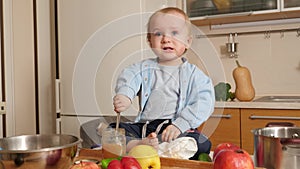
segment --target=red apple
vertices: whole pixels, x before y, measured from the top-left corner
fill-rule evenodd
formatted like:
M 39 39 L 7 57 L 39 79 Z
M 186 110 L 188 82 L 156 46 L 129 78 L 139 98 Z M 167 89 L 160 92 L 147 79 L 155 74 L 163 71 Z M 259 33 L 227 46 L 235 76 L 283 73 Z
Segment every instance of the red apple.
M 222 150 L 235 150 L 240 149 L 240 147 L 232 143 L 225 142 L 227 143 L 222 143 L 217 145 L 217 146 L 214 150 L 213 157 L 213 161 L 214 161 L 218 153 Z
M 216 157 L 214 163 L 214 169 L 254 169 L 254 165 L 252 159 L 248 153 L 244 150 L 240 149 L 236 150 L 221 150 Z
M 60 150 L 55 150 L 48 152 L 47 158 L 46 159 L 47 165 L 54 165 L 60 160 L 62 153 L 62 149 L 58 149 Z
M 122 156 L 121 162 L 123 169 L 142 169 L 139 163 L 134 157 L 130 156 L 124 156 L 123 158 Z
M 113 160 L 108 164 L 107 169 L 123 169 L 122 166 L 121 161 L 120 161 L 116 159 Z
M 76 164 L 75 164 L 69 169 L 100 169 L 100 168 L 96 163 L 87 161 L 81 161 L 80 163 Z

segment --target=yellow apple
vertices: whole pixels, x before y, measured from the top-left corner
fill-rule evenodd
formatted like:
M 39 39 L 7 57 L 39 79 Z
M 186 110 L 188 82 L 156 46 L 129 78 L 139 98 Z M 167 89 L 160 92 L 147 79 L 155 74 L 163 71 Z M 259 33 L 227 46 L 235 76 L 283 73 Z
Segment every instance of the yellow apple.
M 128 155 L 135 157 L 139 163 L 141 165 L 142 169 L 150 169 L 148 168 L 155 169 L 160 169 L 161 167 L 160 161 L 160 157 L 158 155 L 157 150 L 152 147 L 153 146 L 145 145 L 138 145 L 134 147 L 129 151 Z

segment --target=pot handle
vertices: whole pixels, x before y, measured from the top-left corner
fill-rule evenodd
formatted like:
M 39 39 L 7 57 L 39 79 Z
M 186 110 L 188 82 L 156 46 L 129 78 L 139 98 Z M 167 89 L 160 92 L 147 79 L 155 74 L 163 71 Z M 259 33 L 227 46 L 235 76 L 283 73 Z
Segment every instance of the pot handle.
M 295 127 L 296 125 L 290 122 L 270 122 L 266 124 L 266 127 Z
M 282 145 L 293 145 L 300 144 L 300 138 L 296 139 L 290 138 L 284 138 L 286 139 L 281 139 L 280 141 Z
M 294 133 L 292 136 L 292 138 L 284 138 L 280 139 L 281 144 L 284 145 L 291 145 L 300 144 L 300 139 L 298 133 Z

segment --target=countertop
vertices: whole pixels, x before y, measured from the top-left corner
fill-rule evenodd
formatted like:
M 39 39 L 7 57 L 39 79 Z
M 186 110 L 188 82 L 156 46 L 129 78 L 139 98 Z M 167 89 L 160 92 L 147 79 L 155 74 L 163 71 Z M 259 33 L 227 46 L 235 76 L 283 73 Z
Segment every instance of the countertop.
M 162 169 L 213 169 L 213 163 L 211 162 L 205 162 L 189 160 L 179 159 L 171 158 L 167 158 L 161 157 L 160 160 Z M 78 160 L 88 159 L 97 160 L 101 160 L 101 152 L 102 154 L 101 150 L 82 149 L 81 149 L 79 153 L 79 156 L 75 159 Z M 255 167 L 255 169 L 264 169 L 266 168 L 261 168 Z
M 246 102 L 241 102 L 236 99 L 233 101 L 229 101 L 223 102 L 217 101 L 215 105 L 215 108 L 248 108 L 267 109 L 299 109 L 300 111 L 300 103 L 294 102 L 258 102 L 254 101 Z M 263 96 L 256 96 L 254 100 L 259 98 Z
M 299 109 L 300 111 L 300 103 L 285 103 L 267 102 L 246 102 L 232 101 L 228 102 L 230 101 L 226 102 L 216 102 L 215 107 L 216 108 L 249 108 L 266 109 Z

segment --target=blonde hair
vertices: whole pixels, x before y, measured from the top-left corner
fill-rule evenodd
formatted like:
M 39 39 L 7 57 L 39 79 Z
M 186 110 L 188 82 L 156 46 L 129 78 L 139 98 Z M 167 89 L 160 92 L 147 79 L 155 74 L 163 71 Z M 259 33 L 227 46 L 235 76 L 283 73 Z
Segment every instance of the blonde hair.
M 163 8 L 157 11 L 150 16 L 147 26 L 147 40 L 149 41 L 151 36 L 150 27 L 150 23 L 154 16 L 159 13 L 163 13 L 166 14 L 174 12 L 179 14 L 183 16 L 184 17 L 188 32 L 189 36 L 191 33 L 191 20 L 190 22 L 189 18 L 184 11 L 178 8 L 174 7 L 166 7 L 168 8 Z

